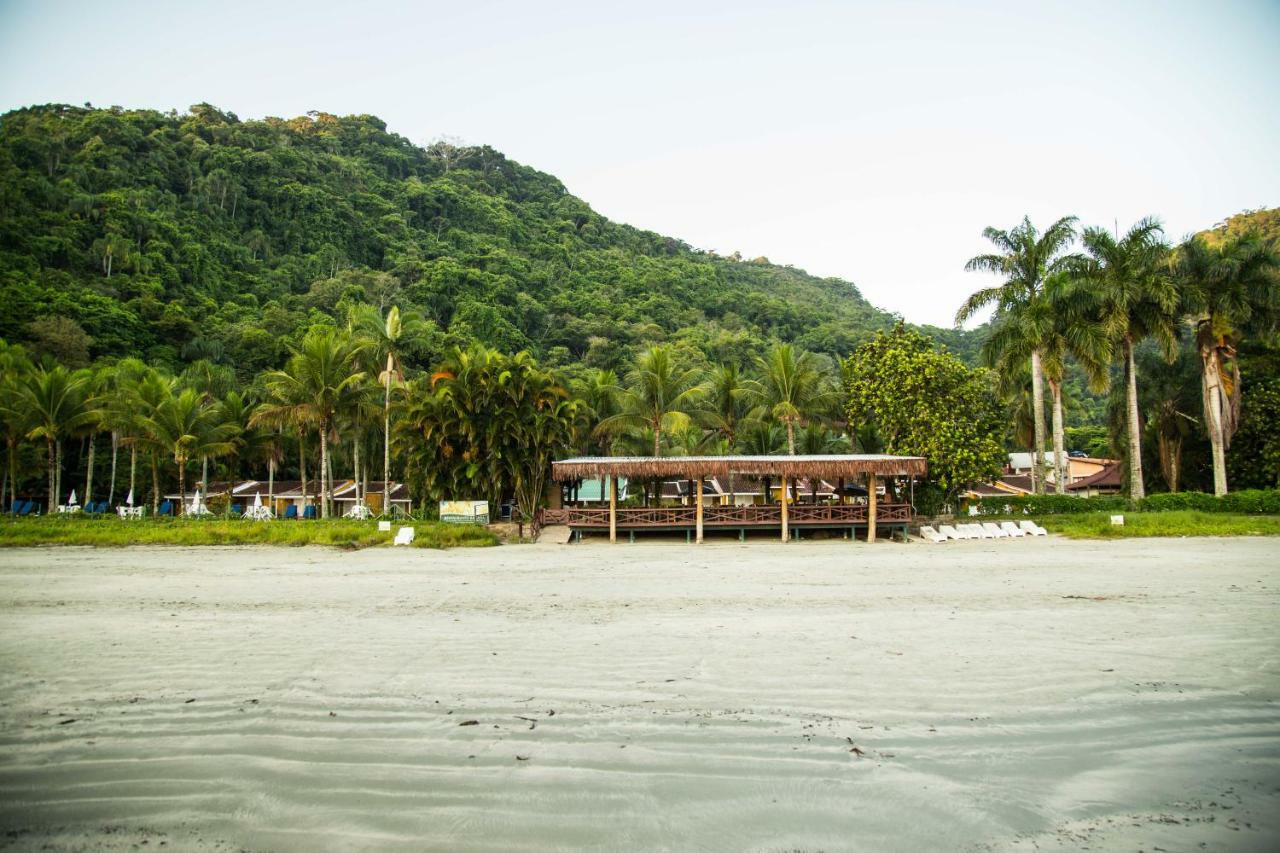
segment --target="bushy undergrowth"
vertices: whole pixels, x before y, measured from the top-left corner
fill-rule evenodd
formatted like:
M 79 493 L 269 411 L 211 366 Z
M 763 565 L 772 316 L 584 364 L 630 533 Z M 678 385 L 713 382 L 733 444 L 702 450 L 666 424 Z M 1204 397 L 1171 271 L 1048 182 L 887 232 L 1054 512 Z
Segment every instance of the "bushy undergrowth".
M 1125 512 L 1124 525 L 1112 525 L 1109 512 L 1085 514 L 1065 514 L 1047 517 L 1039 522 L 1051 532 L 1078 539 L 1112 539 L 1142 537 L 1226 536 L 1280 536 L 1280 517 L 1190 510 L 1168 510 L 1156 512 Z
M 1253 515 L 1280 515 L 1280 490 L 1243 490 L 1229 493 L 1221 498 L 1201 492 L 1159 493 L 1134 502 L 1120 496 L 1099 496 L 1084 498 L 1069 495 L 1019 496 L 988 498 L 973 502 L 982 516 L 1033 515 L 1040 516 L 1084 514 L 1110 512 L 1134 511 L 1151 513 L 1192 510 L 1207 513 L 1227 513 Z
M 268 545 L 291 546 L 318 545 L 359 548 L 390 544 L 394 533 L 379 532 L 376 521 L 331 520 L 327 521 L 269 521 L 160 519 L 124 520 L 112 517 L 48 516 L 36 518 L 0 517 L 0 547 L 47 545 L 80 545 L 102 547 L 120 547 L 138 545 L 202 546 L 207 545 Z M 414 546 L 436 548 L 496 545 L 498 539 L 484 527 L 433 522 L 408 522 L 416 531 Z

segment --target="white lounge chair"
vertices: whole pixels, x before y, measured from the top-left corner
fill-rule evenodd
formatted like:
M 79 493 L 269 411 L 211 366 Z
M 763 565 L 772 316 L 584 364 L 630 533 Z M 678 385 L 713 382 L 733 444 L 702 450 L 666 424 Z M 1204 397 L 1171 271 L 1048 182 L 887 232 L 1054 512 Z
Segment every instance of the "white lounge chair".
M 959 525 L 959 531 L 969 539 L 980 539 L 985 538 L 983 531 L 980 525 L 975 523 L 968 523 Z
M 926 525 L 921 527 L 920 532 L 921 538 L 931 543 L 938 544 L 945 543 L 947 538 L 931 526 Z
M 968 539 L 967 535 L 962 534 L 954 525 L 943 524 L 938 526 L 938 532 L 946 538 L 957 540 Z
M 1009 534 L 1003 530 L 993 522 L 983 522 L 982 527 L 984 534 L 987 538 L 1008 538 Z
M 1047 536 L 1048 531 L 1044 528 L 1038 525 L 1032 520 L 1021 520 L 1018 525 L 1026 534 L 1036 536 Z
M 402 526 L 397 531 L 394 541 L 394 545 L 409 545 L 415 540 L 415 528 L 412 527 Z
M 1026 535 L 1026 531 L 1022 530 L 1018 525 L 1011 521 L 1004 521 L 1000 523 L 1000 527 L 1008 535 L 1012 537 L 1021 537 Z

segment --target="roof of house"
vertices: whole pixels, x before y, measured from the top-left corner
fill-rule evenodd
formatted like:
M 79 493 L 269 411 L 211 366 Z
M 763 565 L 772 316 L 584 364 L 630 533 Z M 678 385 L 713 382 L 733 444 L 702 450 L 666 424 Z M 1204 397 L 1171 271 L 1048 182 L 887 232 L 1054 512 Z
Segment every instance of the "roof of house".
M 333 499 L 341 501 L 356 500 L 355 481 L 345 481 L 333 490 Z M 409 498 L 408 489 L 405 484 L 392 481 L 389 499 L 394 502 L 407 502 Z M 382 481 L 369 481 L 367 489 L 361 483 L 361 495 L 382 495 L 384 489 Z
M 715 476 L 725 476 L 731 473 L 795 477 L 817 476 L 826 478 L 851 477 L 866 473 L 889 475 L 927 474 L 927 463 L 924 457 L 918 457 L 866 454 L 831 454 L 825 455 L 634 457 L 580 457 L 553 462 L 553 478 L 561 481 L 608 475 L 623 475 L 646 478 L 679 478 Z
M 1067 491 L 1072 491 L 1093 488 L 1120 488 L 1122 483 L 1119 463 L 1112 463 L 1099 472 L 1066 485 Z

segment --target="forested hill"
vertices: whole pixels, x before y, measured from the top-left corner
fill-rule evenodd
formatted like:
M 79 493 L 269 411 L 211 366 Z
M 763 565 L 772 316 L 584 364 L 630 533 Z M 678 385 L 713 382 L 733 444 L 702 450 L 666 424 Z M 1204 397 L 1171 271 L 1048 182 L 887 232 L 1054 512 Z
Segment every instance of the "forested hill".
M 448 346 L 476 340 L 508 352 L 527 348 L 553 365 L 621 366 L 637 345 L 666 340 L 700 351 L 710 360 L 744 360 L 774 337 L 838 357 L 895 317 L 871 306 L 848 281 L 818 278 L 793 268 L 697 251 L 679 240 L 609 222 L 552 177 L 512 161 L 490 148 L 437 143 L 424 149 L 389 131 L 377 117 L 312 113 L 301 118 L 246 121 L 205 104 L 184 114 L 52 105 L 12 111 L 0 121 L 0 336 L 69 361 L 134 353 L 160 365 L 205 358 L 233 365 L 244 375 L 282 363 L 288 347 L 311 323 L 344 316 L 348 302 L 394 303 L 420 312 L 437 327 L 426 361 Z M 950 330 L 930 330 L 964 355 L 973 356 L 970 337 Z

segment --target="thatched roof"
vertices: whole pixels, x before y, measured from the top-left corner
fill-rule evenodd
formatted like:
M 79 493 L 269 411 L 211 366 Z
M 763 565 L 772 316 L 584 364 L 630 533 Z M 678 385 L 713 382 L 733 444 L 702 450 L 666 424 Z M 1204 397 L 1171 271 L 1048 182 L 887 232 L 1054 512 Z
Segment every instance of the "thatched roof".
M 580 457 L 553 462 L 553 478 L 562 481 L 616 475 L 642 479 L 706 477 L 721 477 L 733 474 L 779 477 L 849 478 L 871 473 L 888 476 L 927 474 L 927 463 L 923 457 L 850 454 L 824 455 L 722 456 L 624 457 Z

